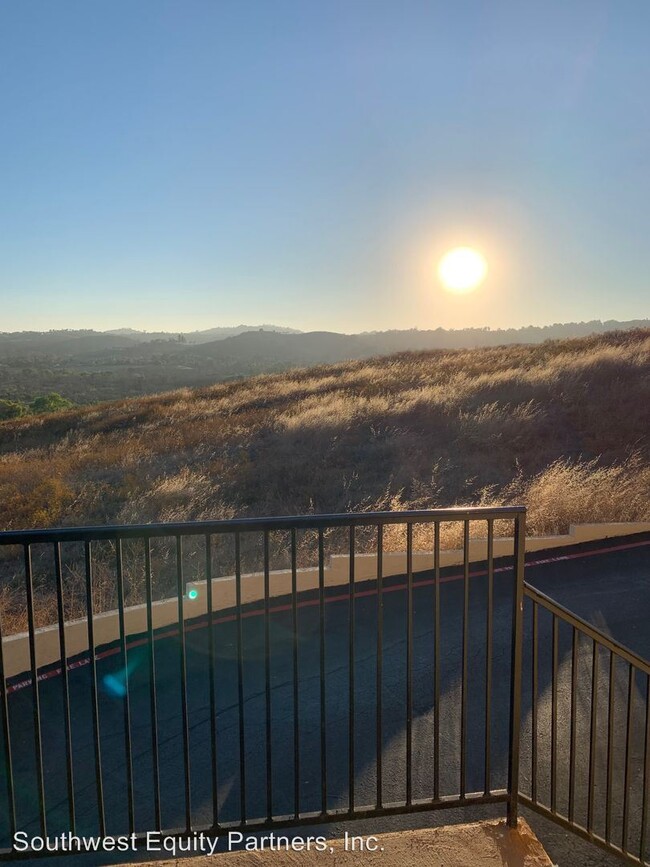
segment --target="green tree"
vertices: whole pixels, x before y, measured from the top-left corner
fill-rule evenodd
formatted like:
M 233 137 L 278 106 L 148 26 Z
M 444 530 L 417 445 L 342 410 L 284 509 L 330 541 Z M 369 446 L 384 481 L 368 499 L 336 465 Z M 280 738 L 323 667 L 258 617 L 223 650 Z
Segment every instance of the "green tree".
M 29 410 L 33 413 L 40 413 L 55 412 L 68 409 L 74 406 L 74 402 L 57 393 L 52 392 L 46 395 L 37 397 L 29 403 Z
M 0 399 L 0 421 L 3 421 L 24 416 L 27 412 L 27 408 L 22 402 L 5 399 Z

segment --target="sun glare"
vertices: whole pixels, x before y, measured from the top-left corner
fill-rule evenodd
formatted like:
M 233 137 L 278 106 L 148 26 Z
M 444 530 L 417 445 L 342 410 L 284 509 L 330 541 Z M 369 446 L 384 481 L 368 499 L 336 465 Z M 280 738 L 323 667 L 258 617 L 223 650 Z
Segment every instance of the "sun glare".
M 445 288 L 449 291 L 456 294 L 462 294 L 470 292 L 477 288 L 483 281 L 487 273 L 487 263 L 484 257 L 477 251 L 469 247 L 458 247 L 447 252 L 440 261 L 438 268 L 438 275 Z

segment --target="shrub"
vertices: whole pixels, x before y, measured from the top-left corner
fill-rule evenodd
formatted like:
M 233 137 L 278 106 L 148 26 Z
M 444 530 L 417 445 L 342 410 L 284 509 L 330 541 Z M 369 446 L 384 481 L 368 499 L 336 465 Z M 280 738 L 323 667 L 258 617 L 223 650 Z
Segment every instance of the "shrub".
M 27 408 L 23 403 L 7 399 L 0 399 L 0 421 L 3 421 L 11 419 L 23 417 L 27 412 Z
M 35 398 L 29 405 L 30 411 L 35 414 L 56 412 L 73 408 L 74 402 L 66 398 L 55 392 L 49 394 Z

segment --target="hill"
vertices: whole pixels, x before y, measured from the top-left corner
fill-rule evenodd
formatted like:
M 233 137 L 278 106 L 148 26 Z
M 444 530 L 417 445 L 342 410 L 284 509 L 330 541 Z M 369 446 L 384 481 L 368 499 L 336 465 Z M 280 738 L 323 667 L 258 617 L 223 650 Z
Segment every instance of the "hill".
M 598 321 L 498 330 L 484 328 L 419 330 L 415 329 L 355 334 L 343 334 L 322 331 L 302 333 L 278 326 L 212 328 L 186 334 L 155 333 L 121 329 L 111 332 L 71 331 L 0 333 L 0 399 L 29 403 L 39 396 L 55 392 L 76 403 L 85 404 L 144 395 L 182 387 L 199 387 L 259 374 L 278 372 L 294 368 L 392 354 L 397 352 L 496 346 L 517 343 L 535 344 L 550 339 L 566 338 L 646 327 L 650 324 L 646 319 L 628 322 Z
M 562 531 L 571 520 L 636 519 L 649 515 L 650 476 L 648 438 L 650 395 L 650 329 L 571 340 L 483 349 L 409 353 L 265 376 L 194 390 L 187 389 L 0 424 L 0 525 L 4 528 L 340 511 L 403 505 L 421 507 L 459 503 L 528 501 L 533 531 Z
M 196 344 L 229 337 L 248 332 L 264 330 L 287 334 L 297 334 L 302 332 L 295 329 L 271 324 L 253 325 L 242 325 L 227 327 L 214 327 L 207 329 L 182 333 L 188 343 Z M 167 332 L 151 332 L 128 328 L 112 329 L 103 333 L 113 335 L 124 335 L 141 342 L 146 342 L 158 339 L 166 340 L 176 338 L 179 333 Z

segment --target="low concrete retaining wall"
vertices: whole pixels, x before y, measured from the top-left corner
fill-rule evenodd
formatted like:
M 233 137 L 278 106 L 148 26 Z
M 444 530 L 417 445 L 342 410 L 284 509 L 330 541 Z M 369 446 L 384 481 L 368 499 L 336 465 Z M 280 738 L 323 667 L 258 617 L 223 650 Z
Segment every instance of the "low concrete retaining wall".
M 571 526 L 567 535 L 528 537 L 526 541 L 527 553 L 596 540 L 650 531 L 650 522 L 636 523 L 588 524 Z M 11 677 L 26 671 L 30 668 L 28 636 L 26 632 L 3 639 L 5 677 Z M 60 661 L 58 627 L 50 626 L 36 631 L 36 655 L 38 668 Z M 95 645 L 99 646 L 116 641 L 120 637 L 117 611 L 111 611 L 94 617 Z M 86 620 L 68 622 L 65 626 L 66 650 L 69 658 L 89 650 Z M 215 611 L 221 611 L 235 606 L 235 576 L 213 577 L 213 602 Z M 324 571 L 325 587 L 339 586 L 349 583 L 349 555 L 336 555 L 329 558 Z M 178 623 L 178 604 L 175 597 L 153 603 L 152 612 L 154 630 Z M 242 575 L 242 600 L 244 604 L 262 600 L 264 596 L 264 577 L 262 573 Z M 192 619 L 207 613 L 205 582 L 187 582 L 199 591 L 196 599 L 184 598 L 184 619 Z M 125 631 L 128 636 L 146 631 L 146 605 L 138 605 L 125 609 Z M 355 582 L 376 578 L 377 554 L 357 554 L 355 558 Z M 406 552 L 386 552 L 383 556 L 383 577 L 403 574 L 406 570 Z M 279 597 L 291 593 L 291 571 L 273 571 L 270 576 L 271 597 Z M 298 569 L 298 586 L 301 591 L 318 588 L 318 568 Z M 433 566 L 433 552 L 413 551 L 413 572 L 429 571 Z M 494 558 L 512 555 L 514 539 L 497 537 L 494 541 Z M 477 562 L 486 558 L 486 539 L 471 539 L 470 544 L 470 561 Z M 441 550 L 441 567 L 460 565 L 463 561 L 463 550 Z

